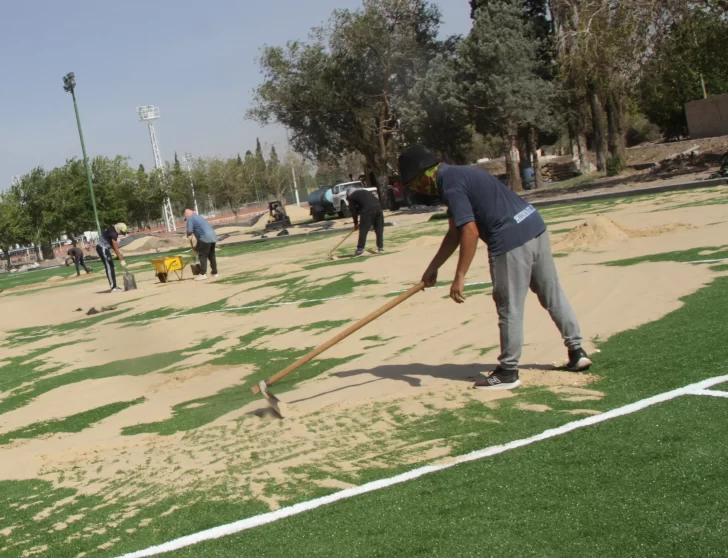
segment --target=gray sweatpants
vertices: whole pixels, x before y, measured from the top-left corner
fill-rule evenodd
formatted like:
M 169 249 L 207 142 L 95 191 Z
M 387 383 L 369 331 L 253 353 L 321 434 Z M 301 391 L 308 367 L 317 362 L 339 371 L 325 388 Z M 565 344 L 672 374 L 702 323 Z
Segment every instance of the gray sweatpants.
M 544 233 L 523 245 L 504 254 L 490 258 L 490 268 L 493 285 L 493 295 L 499 318 L 500 340 L 501 353 L 499 357 L 500 368 L 507 371 L 517 371 L 522 352 L 524 311 L 525 301 L 529 288 L 537 295 L 541 304 L 550 314 L 569 350 L 581 348 L 582 339 L 577 319 L 560 284 L 551 249 L 548 233 Z

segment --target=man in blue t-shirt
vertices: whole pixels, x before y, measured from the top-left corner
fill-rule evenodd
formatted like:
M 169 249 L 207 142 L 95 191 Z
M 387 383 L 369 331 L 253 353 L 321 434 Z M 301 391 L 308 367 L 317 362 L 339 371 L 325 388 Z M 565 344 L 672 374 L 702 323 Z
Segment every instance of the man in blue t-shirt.
M 455 278 L 449 295 L 457 303 L 464 303 L 465 277 L 475 255 L 478 238 L 487 243 L 494 298 L 499 318 L 500 340 L 500 364 L 493 373 L 478 380 L 474 387 L 480 389 L 512 389 L 520 386 L 518 367 L 523 345 L 523 323 L 525 299 L 529 288 L 536 293 L 542 306 L 547 309 L 563 337 L 569 356 L 568 371 L 584 371 L 592 365 L 583 347 L 578 321 L 560 285 L 544 221 L 536 209 L 484 170 L 475 167 L 451 166 L 440 162 L 438 158 L 423 147 L 412 146 L 399 155 L 401 181 L 415 191 L 437 197 L 448 207 L 449 229 L 438 252 L 423 275 L 426 287 L 436 284 L 438 270 L 459 247 L 460 251 Z
M 197 240 L 197 251 L 200 262 L 200 274 L 195 279 L 196 281 L 207 280 L 207 264 L 209 259 L 213 278 L 219 278 L 215 251 L 216 247 L 217 237 L 216 233 L 210 224 L 202 217 L 190 209 L 185 209 L 186 231 L 188 237 L 194 234 Z

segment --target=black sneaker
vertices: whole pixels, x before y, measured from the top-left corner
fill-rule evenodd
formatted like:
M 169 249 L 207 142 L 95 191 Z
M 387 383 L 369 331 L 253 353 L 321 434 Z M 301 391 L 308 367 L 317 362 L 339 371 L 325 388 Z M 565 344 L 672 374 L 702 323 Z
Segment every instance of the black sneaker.
M 474 385 L 474 389 L 493 390 L 507 390 L 514 389 L 522 385 L 517 371 L 513 372 L 508 372 L 496 367 L 496 370 L 486 377 L 483 377 L 477 380 Z
M 362 250 L 357 249 L 353 257 L 360 257 L 364 255 L 364 251 Z
M 587 354 L 582 348 L 571 350 L 568 352 L 569 361 L 566 367 L 567 370 L 576 372 L 581 371 L 585 371 L 589 369 L 592 363 Z

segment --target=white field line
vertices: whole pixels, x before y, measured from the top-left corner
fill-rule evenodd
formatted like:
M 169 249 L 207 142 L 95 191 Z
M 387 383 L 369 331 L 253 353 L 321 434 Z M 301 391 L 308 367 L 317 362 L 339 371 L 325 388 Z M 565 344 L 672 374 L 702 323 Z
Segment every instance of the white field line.
M 728 398 L 728 392 L 715 390 L 703 389 L 696 389 L 689 394 L 693 395 L 712 396 L 716 397 Z
M 464 463 L 483 459 L 538 442 L 552 438 L 583 428 L 640 411 L 654 405 L 668 401 L 684 395 L 699 394 L 713 386 L 728 381 L 728 375 L 709 379 L 648 398 L 604 413 L 568 423 L 558 428 L 547 430 L 534 436 L 500 445 L 490 447 L 460 456 L 447 463 L 424 466 L 399 475 L 343 490 L 327 496 L 319 498 L 196 533 L 139 551 L 126 554 L 119 558 L 141 558 L 153 556 L 187 547 L 201 542 L 227 536 L 293 516 L 342 500 L 402 483 Z

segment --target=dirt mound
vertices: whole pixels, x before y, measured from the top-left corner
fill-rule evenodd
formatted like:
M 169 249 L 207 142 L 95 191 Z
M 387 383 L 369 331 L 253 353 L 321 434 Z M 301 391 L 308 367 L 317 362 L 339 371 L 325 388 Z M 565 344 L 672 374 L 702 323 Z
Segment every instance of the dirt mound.
M 66 280 L 65 279 L 65 278 L 61 276 L 52 276 L 45 281 L 48 283 L 54 283 L 58 282 Z
M 166 237 L 149 236 L 140 238 L 133 241 L 123 248 L 124 253 L 136 254 L 165 251 L 182 248 L 189 247 L 189 240 L 183 235 L 174 235 Z
M 684 230 L 694 228 L 690 225 L 680 223 L 642 229 L 631 229 L 612 220 L 602 215 L 597 215 L 576 227 L 564 235 L 562 239 L 554 245 L 554 251 L 568 252 L 599 245 L 608 242 L 618 241 L 633 238 L 656 236 L 677 230 Z

